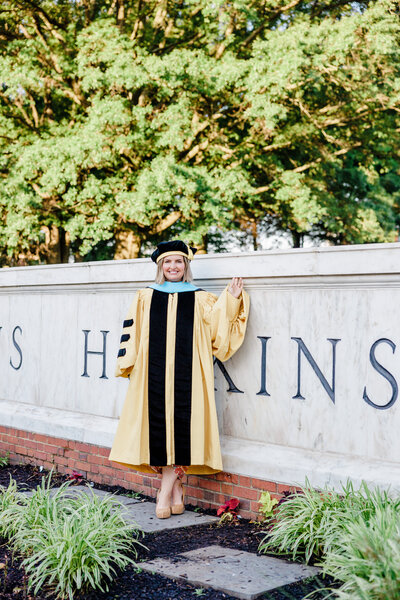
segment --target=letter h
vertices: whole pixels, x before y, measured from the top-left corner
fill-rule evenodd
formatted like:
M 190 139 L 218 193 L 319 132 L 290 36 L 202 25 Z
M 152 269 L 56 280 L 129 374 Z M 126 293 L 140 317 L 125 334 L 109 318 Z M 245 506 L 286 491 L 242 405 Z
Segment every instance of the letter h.
M 103 351 L 98 351 L 88 350 L 88 335 L 91 330 L 82 330 L 85 336 L 84 357 L 84 371 L 81 377 L 90 377 L 87 372 L 87 360 L 88 354 L 102 355 L 103 359 L 103 367 L 102 374 L 100 378 L 105 379 L 109 379 L 106 375 L 106 337 L 109 331 L 100 330 L 103 335 Z

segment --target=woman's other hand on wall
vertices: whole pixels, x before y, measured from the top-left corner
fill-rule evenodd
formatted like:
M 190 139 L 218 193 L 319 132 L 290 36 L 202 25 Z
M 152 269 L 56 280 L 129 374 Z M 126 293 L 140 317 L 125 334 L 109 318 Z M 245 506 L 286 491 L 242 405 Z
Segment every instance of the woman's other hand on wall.
M 242 278 L 238 277 L 233 277 L 229 285 L 228 290 L 230 294 L 237 298 L 241 295 L 243 287 L 243 282 Z

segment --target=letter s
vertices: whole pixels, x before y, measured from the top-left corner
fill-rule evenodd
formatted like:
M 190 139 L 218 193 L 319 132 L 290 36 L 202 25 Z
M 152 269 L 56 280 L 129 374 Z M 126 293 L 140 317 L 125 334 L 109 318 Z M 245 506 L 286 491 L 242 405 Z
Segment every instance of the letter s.
M 375 341 L 371 347 L 370 352 L 370 361 L 375 370 L 383 376 L 390 384 L 392 388 L 392 396 L 388 403 L 384 405 L 376 405 L 369 397 L 364 386 L 363 398 L 366 403 L 375 408 L 381 410 L 390 408 L 396 400 L 398 395 L 398 386 L 396 380 L 392 374 L 378 362 L 375 356 L 375 348 L 381 343 L 385 343 L 389 344 L 394 354 L 396 346 L 392 341 L 386 338 L 382 338 Z
M 19 370 L 22 364 L 22 362 L 23 358 L 21 349 L 15 338 L 15 334 L 17 329 L 22 335 L 22 330 L 20 326 L 16 326 L 13 331 L 12 336 L 13 343 L 19 354 L 20 358 L 18 366 L 14 365 L 11 358 L 10 359 L 10 364 L 14 370 Z

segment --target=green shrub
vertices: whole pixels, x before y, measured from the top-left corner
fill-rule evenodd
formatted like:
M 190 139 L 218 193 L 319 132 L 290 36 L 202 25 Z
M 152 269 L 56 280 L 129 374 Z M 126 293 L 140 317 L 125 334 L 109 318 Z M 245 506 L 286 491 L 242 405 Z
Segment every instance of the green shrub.
M 367 522 L 361 514 L 353 523 L 347 522 L 341 534 L 341 548 L 328 552 L 324 561 L 324 571 L 344 583 L 336 595 L 343 600 L 398 600 L 400 596 L 400 517 L 398 506 L 392 503 L 384 507 L 378 506 L 375 514 L 371 515 Z
M 47 480 L 43 479 L 31 497 L 22 496 L 17 503 L 10 504 L 0 516 L 0 524 L 11 539 L 12 546 L 25 557 L 22 564 L 29 576 L 28 588 L 33 590 L 35 595 L 45 584 L 61 598 L 73 598 L 76 591 L 84 590 L 91 587 L 103 590 L 108 588 L 105 580 L 111 580 L 116 573 L 116 568 L 123 568 L 130 564 L 135 564 L 132 554 L 135 558 L 139 532 L 135 526 L 126 522 L 123 515 L 124 508 L 111 496 L 100 499 L 94 494 L 89 485 L 87 494 L 71 494 L 69 481 L 55 492 L 50 490 L 51 473 Z

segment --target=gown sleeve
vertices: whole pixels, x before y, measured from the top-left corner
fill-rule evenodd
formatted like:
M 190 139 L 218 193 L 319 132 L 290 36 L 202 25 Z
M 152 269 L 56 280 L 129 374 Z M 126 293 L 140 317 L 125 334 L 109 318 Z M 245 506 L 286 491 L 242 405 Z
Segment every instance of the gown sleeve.
M 236 298 L 228 292 L 226 287 L 211 309 L 211 324 L 212 346 L 212 352 L 219 360 L 224 361 L 228 360 L 238 349 L 241 345 L 244 339 L 250 307 L 250 299 L 248 294 L 243 289 L 240 297 Z
M 123 377 L 128 378 L 134 366 L 136 360 L 138 349 L 138 331 L 140 315 L 139 316 L 140 306 L 140 293 L 137 292 L 130 307 L 127 315 L 123 323 L 123 327 L 118 354 L 115 372 L 116 377 Z

